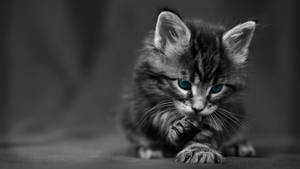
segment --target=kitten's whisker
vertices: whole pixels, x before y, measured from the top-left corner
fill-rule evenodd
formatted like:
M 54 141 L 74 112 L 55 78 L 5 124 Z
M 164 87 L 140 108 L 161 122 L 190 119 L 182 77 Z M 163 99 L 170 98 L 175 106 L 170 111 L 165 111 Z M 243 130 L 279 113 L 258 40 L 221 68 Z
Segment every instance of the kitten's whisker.
M 218 118 L 223 125 L 224 127 L 224 132 L 221 134 L 223 138 L 227 138 L 227 137 L 232 135 L 234 128 L 234 127 L 227 118 L 225 118 L 221 115 L 219 111 L 216 112 L 218 113 L 214 114 L 219 117 L 220 118 Z
M 232 118 L 230 114 L 227 113 L 226 115 L 222 113 L 224 111 L 220 112 L 218 111 L 220 116 L 224 117 L 224 120 L 227 119 L 226 121 L 227 123 L 233 130 L 240 126 L 241 126 L 241 122 Z M 237 126 L 235 126 L 231 123 L 233 123 Z
M 219 109 L 223 111 L 225 111 L 225 112 L 230 114 L 236 118 L 241 117 L 239 118 L 244 118 L 244 116 L 242 115 L 240 115 L 236 113 L 231 112 L 228 110 L 221 107 Z
M 241 119 L 238 118 L 233 115 L 234 114 L 229 111 L 221 108 L 219 110 L 228 116 L 225 117 L 232 119 L 231 120 L 239 124 L 241 124 Z
M 220 115 L 217 115 L 219 114 L 215 112 L 214 114 L 213 112 L 213 114 L 222 126 L 224 129 L 225 127 L 224 123 L 221 119 L 220 121 Z
M 222 118 L 221 114 L 220 116 L 218 111 L 214 111 L 216 112 L 214 113 L 217 118 L 218 116 L 219 121 L 222 125 L 225 133 L 227 134 L 225 135 L 230 135 L 230 131 L 227 126 L 228 124 L 227 120 L 223 118 Z M 222 138 L 225 138 L 224 134 L 222 131 L 221 134 Z
M 226 120 L 227 118 L 228 124 L 230 124 L 233 128 L 233 130 L 236 126 L 237 127 L 241 126 L 241 123 L 238 121 L 236 121 L 231 118 L 230 117 L 230 116 L 223 115 L 221 116 L 225 117 Z
M 226 130 L 226 126 L 225 125 L 218 117 L 215 113 L 211 113 L 213 114 L 209 115 L 209 118 L 212 119 L 213 123 L 217 126 L 222 128 L 220 129 L 224 130 L 220 132 L 216 132 L 221 135 L 222 138 L 226 137 L 224 136 L 224 132 L 223 131 L 227 132 L 225 133 L 228 134 L 228 130 Z M 221 126 L 219 126 L 220 123 Z
M 216 127 L 217 126 L 218 126 L 217 122 L 215 120 L 213 115 L 211 113 L 209 116 L 212 120 Z
M 235 125 L 238 125 L 236 126 L 234 126 L 231 122 L 233 121 L 231 119 L 226 116 L 227 115 L 222 114 L 222 112 L 216 111 L 219 115 L 221 117 L 225 117 L 223 118 L 222 118 L 227 125 L 229 127 L 230 127 L 231 130 L 229 130 L 226 126 L 226 130 L 229 131 L 226 133 L 233 133 L 234 129 L 235 131 L 237 127 L 238 126 L 240 125 L 235 123 Z
M 156 114 L 160 112 L 161 111 L 157 111 L 157 109 L 161 109 L 168 108 L 166 109 L 170 108 L 173 102 L 169 100 L 165 100 L 167 101 L 163 101 L 157 104 L 152 107 L 151 107 L 143 112 L 143 117 L 137 122 L 136 126 L 138 127 L 139 126 L 143 126 L 141 127 L 145 126 L 143 125 L 146 120 L 151 118 L 151 117 L 156 115 Z
M 154 109 L 166 107 L 164 106 L 170 106 L 171 104 L 170 103 L 172 102 L 162 102 L 160 103 L 159 103 L 148 109 L 143 113 L 146 114 L 154 110 Z
M 222 116 L 223 116 L 229 120 L 237 125 L 240 125 L 242 123 L 240 121 L 234 118 L 229 114 L 222 114 Z
M 245 115 L 240 115 L 236 113 L 232 113 L 232 115 L 238 118 L 242 118 L 244 120 L 243 124 L 244 122 L 246 126 L 248 122 L 251 121 L 256 121 L 258 120 L 252 117 L 247 116 L 247 118 L 245 118 Z M 224 109 L 228 111 L 229 108 L 228 108 L 224 106 L 222 106 L 221 109 Z

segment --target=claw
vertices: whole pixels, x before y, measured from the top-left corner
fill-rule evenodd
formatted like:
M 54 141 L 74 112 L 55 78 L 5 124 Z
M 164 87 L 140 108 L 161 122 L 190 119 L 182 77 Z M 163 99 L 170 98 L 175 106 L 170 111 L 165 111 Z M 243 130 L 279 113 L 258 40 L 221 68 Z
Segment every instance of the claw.
M 177 162 L 188 163 L 194 163 L 192 164 L 199 163 L 221 163 L 223 162 L 223 158 L 221 154 L 217 151 L 213 149 L 199 143 L 194 143 L 187 147 L 177 154 L 175 161 Z

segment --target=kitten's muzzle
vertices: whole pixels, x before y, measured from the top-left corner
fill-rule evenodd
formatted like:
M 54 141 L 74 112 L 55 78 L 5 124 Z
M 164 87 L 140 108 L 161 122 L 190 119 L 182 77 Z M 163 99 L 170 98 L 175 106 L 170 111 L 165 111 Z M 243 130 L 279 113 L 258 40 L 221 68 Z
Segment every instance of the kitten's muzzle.
M 206 105 L 206 104 L 205 100 L 201 99 L 197 100 L 194 100 L 194 102 L 191 107 L 192 109 L 195 113 L 196 114 L 200 114 L 200 111 L 201 113 L 204 109 Z
M 204 108 L 199 108 L 201 109 L 194 107 L 192 107 L 192 111 L 193 110 L 195 114 L 200 114 L 200 112 L 202 112 Z

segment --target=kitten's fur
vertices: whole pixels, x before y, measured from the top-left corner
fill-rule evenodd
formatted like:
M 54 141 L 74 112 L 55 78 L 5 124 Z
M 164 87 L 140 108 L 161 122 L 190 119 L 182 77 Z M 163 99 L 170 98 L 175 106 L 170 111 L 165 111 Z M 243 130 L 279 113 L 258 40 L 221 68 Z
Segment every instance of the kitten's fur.
M 158 17 L 155 31 L 147 37 L 144 49 L 138 60 L 135 68 L 132 88 L 127 94 L 128 106 L 122 114 L 123 127 L 129 140 L 137 146 L 137 152 L 140 157 L 147 158 L 176 157 L 177 162 L 198 163 L 222 163 L 223 155 L 252 156 L 256 153 L 252 147 L 244 138 L 235 139 L 244 120 L 245 114 L 240 96 L 245 86 L 246 70 L 246 64 L 248 53 L 248 49 L 256 24 L 252 21 L 246 22 L 228 30 L 220 26 L 211 25 L 199 20 L 182 20 L 177 14 L 167 11 L 162 11 Z M 192 86 L 190 90 L 184 90 L 177 86 L 178 79 L 183 79 L 190 82 Z M 209 89 L 216 84 L 224 84 L 220 94 L 212 94 Z

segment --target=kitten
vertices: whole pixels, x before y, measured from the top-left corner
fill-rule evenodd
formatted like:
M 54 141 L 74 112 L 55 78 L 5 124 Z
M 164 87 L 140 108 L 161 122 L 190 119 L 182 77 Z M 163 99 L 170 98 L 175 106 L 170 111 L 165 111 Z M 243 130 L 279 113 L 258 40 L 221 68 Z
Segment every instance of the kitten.
M 245 87 L 248 50 L 256 25 L 252 20 L 238 25 L 228 30 L 220 26 L 211 25 L 199 20 L 183 20 L 175 13 L 168 11 L 164 11 L 159 14 L 154 32 L 147 37 L 144 49 L 139 57 L 134 71 L 133 84 L 127 95 L 128 106 L 122 114 L 122 124 L 127 136 L 132 143 L 137 146 L 137 154 L 142 158 L 151 158 L 174 157 L 176 162 L 195 163 L 222 163 L 223 155 L 248 156 L 255 156 L 255 151 L 251 144 L 241 137 L 239 130 L 243 123 L 245 115 L 241 99 L 242 92 Z

